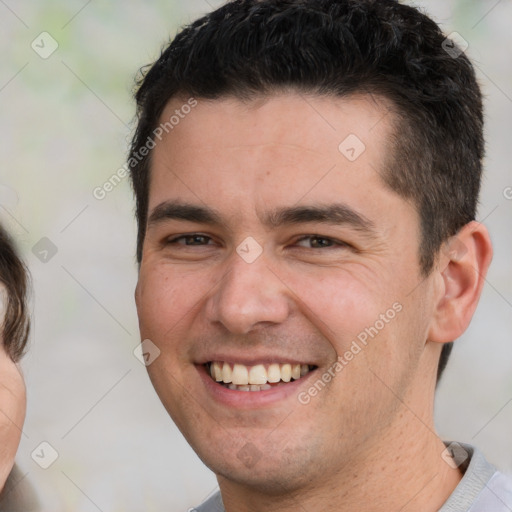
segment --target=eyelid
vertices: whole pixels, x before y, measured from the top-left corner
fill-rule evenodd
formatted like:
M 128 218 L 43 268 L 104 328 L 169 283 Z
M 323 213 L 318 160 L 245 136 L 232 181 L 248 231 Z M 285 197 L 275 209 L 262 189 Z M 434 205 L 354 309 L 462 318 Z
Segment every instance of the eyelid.
M 294 244 L 298 244 L 297 243 L 307 239 L 317 238 L 320 239 L 328 240 L 333 243 L 333 246 L 329 246 L 326 248 L 332 248 L 336 246 L 349 248 L 353 248 L 352 245 L 339 239 L 328 236 L 317 234 L 309 234 L 307 235 L 303 235 L 295 239 Z M 310 248 L 313 249 L 315 248 Z
M 198 232 L 190 232 L 188 233 L 182 233 L 170 236 L 164 238 L 163 243 L 166 244 L 171 244 L 177 242 L 178 240 L 190 237 L 199 236 L 209 239 L 208 241 L 215 241 L 213 237 L 204 233 Z

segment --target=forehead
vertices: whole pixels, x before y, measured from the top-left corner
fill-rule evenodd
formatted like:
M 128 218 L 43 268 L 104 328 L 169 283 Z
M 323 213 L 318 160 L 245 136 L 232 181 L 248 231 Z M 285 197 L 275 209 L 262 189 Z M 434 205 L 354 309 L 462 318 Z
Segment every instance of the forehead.
M 196 99 L 197 103 L 193 108 L 183 108 L 191 102 L 188 98 L 174 99 L 167 105 L 160 119 L 161 127 L 167 122 L 169 128 L 153 150 L 149 202 L 149 211 L 170 197 L 220 206 L 235 213 L 237 208 L 251 204 L 259 212 L 271 203 L 292 205 L 307 199 L 315 201 L 337 201 L 349 197 L 355 207 L 376 199 L 375 189 L 395 195 L 387 189 L 380 177 L 388 160 L 393 117 L 388 104 L 384 99 L 368 95 L 361 95 L 344 98 L 283 93 L 278 95 L 244 101 L 234 98 L 211 100 Z
M 346 97 L 324 96 L 291 92 L 284 92 L 269 96 L 257 96 L 249 100 L 243 100 L 229 96 L 214 100 L 201 99 L 193 100 L 196 106 L 192 108 L 188 107 L 191 98 L 174 98 L 166 106 L 159 120 L 160 126 L 171 123 L 163 135 L 164 140 L 172 138 L 180 145 L 184 142 L 187 147 L 193 144 L 205 146 L 209 141 L 221 142 L 224 147 L 239 145 L 248 146 L 252 144 L 293 143 L 300 142 L 301 148 L 314 150 L 319 148 L 323 153 L 328 145 L 335 150 L 346 135 L 352 134 L 370 142 L 373 146 L 390 132 L 393 118 L 391 101 L 381 96 L 366 94 L 359 94 Z

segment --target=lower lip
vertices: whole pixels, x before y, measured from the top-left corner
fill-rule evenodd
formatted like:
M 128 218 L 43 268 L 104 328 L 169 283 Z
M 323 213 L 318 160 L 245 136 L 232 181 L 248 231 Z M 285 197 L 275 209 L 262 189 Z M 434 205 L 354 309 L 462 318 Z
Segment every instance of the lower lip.
M 195 365 L 207 390 L 217 402 L 231 407 L 246 408 L 251 408 L 269 405 L 282 401 L 292 396 L 297 399 L 300 389 L 316 371 L 317 369 L 311 371 L 307 374 L 299 379 L 282 385 L 272 387 L 271 389 L 258 391 L 242 391 L 230 389 L 212 379 L 204 365 Z

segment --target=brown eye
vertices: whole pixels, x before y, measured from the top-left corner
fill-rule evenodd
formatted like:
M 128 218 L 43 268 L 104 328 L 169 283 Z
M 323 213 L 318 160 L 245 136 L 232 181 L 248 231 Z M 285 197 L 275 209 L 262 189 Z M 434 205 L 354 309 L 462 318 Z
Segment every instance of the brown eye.
M 315 249 L 337 246 L 343 246 L 347 245 L 340 242 L 326 237 L 311 235 L 302 238 L 296 242 L 297 246 Z
M 196 234 L 192 234 L 188 235 L 182 235 L 178 237 L 168 240 L 168 244 L 184 245 L 189 246 L 194 246 L 207 245 L 212 239 L 206 235 Z

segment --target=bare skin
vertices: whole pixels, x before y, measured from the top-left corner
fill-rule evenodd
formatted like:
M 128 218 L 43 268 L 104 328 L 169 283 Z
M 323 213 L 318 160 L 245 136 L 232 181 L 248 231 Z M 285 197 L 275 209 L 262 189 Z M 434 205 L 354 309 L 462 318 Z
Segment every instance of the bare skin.
M 12 361 L 5 351 L 3 344 L 1 342 L 0 347 L 0 459 L 0 493 L 3 488 L 8 477 L 12 469 L 20 440 L 26 411 L 26 391 L 23 377 L 17 364 Z
M 457 238 L 462 251 L 441 250 L 434 271 L 426 278 L 419 268 L 419 218 L 414 206 L 387 188 L 380 178 L 391 126 L 385 103 L 366 96 L 348 98 L 304 97 L 290 92 L 245 104 L 236 99 L 203 101 L 153 149 L 149 204 L 150 222 L 145 240 L 136 297 L 142 339 L 150 339 L 162 352 L 147 370 L 164 406 L 201 459 L 216 473 L 227 512 L 296 511 L 438 511 L 463 476 L 440 458 L 445 447 L 433 428 L 433 406 L 437 365 L 442 344 L 456 339 L 467 328 L 477 303 L 493 250 L 485 227 L 474 221 L 461 230 Z M 227 390 L 206 375 L 203 363 L 217 359 L 245 363 L 297 361 L 317 367 L 303 378 L 270 391 L 250 392 Z M 312 397 L 308 390 L 349 350 L 354 340 L 370 326 L 379 326 L 377 333 Z M 367 148 L 352 162 L 337 147 L 354 133 Z M 259 244 L 243 249 L 263 252 L 250 264 L 236 248 L 249 237 Z M 283 215 L 278 223 L 276 211 L 303 208 L 301 219 Z M 181 104 L 177 98 L 166 107 L 162 120 Z M 310 213 L 328 207 L 327 220 Z M 400 306 L 392 320 L 387 313 L 394 304 Z M 332 217 L 333 207 L 341 208 L 343 215 Z M 311 399 L 305 404 L 298 399 L 306 393 Z M 198 217 L 198 209 L 214 215 Z M 388 320 L 380 329 L 381 314 Z

